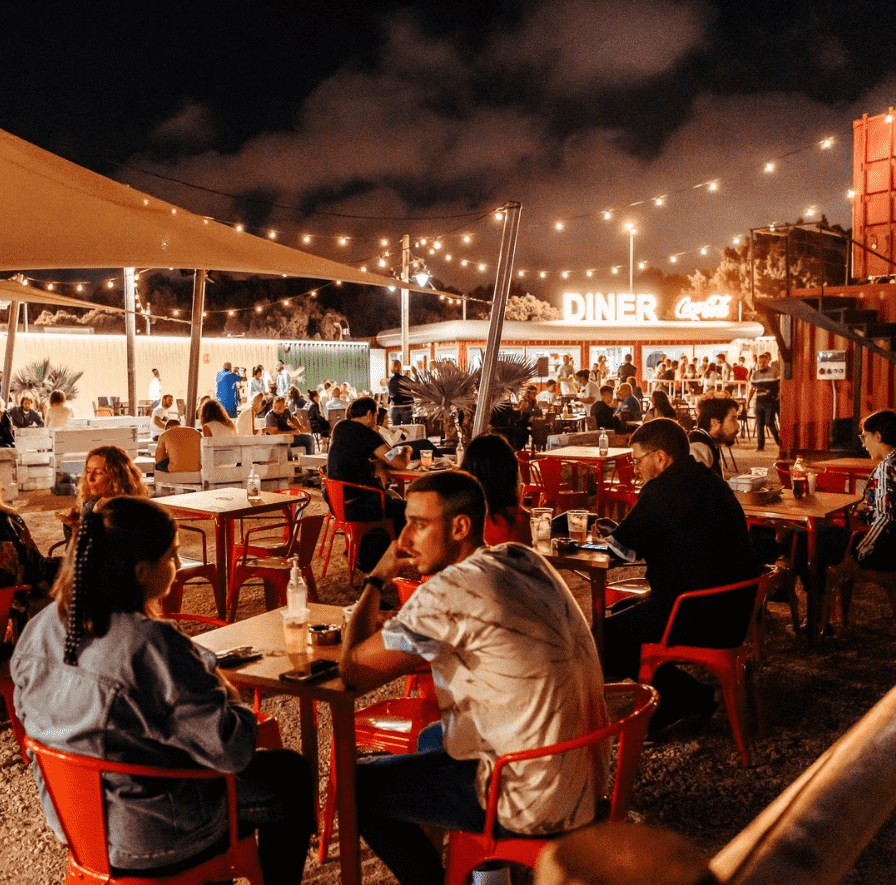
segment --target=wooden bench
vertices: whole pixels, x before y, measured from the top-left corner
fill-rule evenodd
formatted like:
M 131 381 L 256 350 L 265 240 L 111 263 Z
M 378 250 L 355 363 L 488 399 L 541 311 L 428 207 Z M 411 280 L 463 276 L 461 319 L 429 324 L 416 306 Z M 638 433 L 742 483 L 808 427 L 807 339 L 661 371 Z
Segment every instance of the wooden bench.
M 53 431 L 53 447 L 54 465 L 56 472 L 79 473 L 83 471 L 87 455 L 92 449 L 102 446 L 117 446 L 123 449 L 136 464 L 138 453 L 138 434 L 136 424 L 116 425 L 105 427 L 87 427 L 71 429 L 67 428 Z
M 289 484 L 293 476 L 294 466 L 289 460 L 289 452 L 293 437 L 286 435 L 260 435 L 240 437 L 206 437 L 201 440 L 201 468 L 200 472 L 178 473 L 168 473 L 158 472 L 155 476 L 155 494 L 158 496 L 244 485 L 254 463 L 263 490 L 273 490 Z

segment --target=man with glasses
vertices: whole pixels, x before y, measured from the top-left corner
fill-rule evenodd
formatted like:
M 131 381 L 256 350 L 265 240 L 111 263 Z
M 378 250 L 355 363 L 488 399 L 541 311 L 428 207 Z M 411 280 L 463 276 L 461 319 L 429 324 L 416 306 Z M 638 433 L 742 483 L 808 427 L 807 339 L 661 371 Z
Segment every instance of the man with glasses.
M 644 484 L 635 507 L 605 539 L 615 555 L 626 561 L 645 560 L 651 593 L 620 604 L 605 622 L 606 672 L 617 679 L 638 677 L 641 644 L 660 640 L 677 597 L 682 593 L 746 580 L 760 574 L 748 537 L 745 515 L 733 492 L 719 476 L 691 456 L 686 432 L 672 419 L 660 418 L 643 424 L 630 438 L 636 471 Z M 714 687 L 703 684 L 671 664 L 658 668 L 653 681 L 661 696 L 661 705 L 651 721 L 651 733 L 666 732 L 684 720 L 707 720 L 715 708 Z M 682 644 L 705 645 L 722 648 L 741 644 L 743 637 L 716 604 L 710 612 L 696 609 Z

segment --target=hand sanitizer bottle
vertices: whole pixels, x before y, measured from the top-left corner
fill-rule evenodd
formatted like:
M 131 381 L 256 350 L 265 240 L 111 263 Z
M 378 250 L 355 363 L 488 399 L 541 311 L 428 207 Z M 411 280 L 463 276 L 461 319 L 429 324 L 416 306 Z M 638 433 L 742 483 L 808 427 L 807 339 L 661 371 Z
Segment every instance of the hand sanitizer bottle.
M 302 576 L 297 557 L 293 557 L 291 561 L 292 565 L 290 572 L 290 579 L 287 588 L 287 606 L 289 613 L 297 615 L 307 611 L 307 584 Z
M 605 429 L 601 427 L 599 438 L 599 453 L 602 457 L 607 455 L 609 446 L 608 435 Z
M 260 480 L 253 463 L 248 476 L 246 485 L 247 491 L 247 496 L 250 502 L 257 501 L 260 496 Z

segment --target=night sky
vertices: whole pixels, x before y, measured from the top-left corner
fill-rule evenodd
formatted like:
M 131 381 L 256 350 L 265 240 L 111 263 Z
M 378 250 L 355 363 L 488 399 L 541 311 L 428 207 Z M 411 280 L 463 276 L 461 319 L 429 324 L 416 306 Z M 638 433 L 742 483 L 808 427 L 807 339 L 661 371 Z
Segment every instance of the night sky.
M 612 264 L 627 285 L 629 242 L 622 223 L 636 224 L 635 257 L 667 272 L 715 266 L 720 249 L 751 228 L 821 215 L 849 227 L 853 119 L 896 105 L 896 6 L 877 2 L 588 2 L 573 0 L 518 2 L 416 2 L 332 0 L 326 3 L 274 2 L 248 4 L 88 3 L 7 7 L 0 90 L 0 128 L 90 168 L 193 210 L 264 233 L 274 228 L 281 242 L 349 262 L 373 259 L 383 250 L 378 238 L 442 236 L 440 252 L 417 247 L 439 279 L 464 291 L 493 280 L 500 230 L 490 211 L 510 199 L 524 204 L 517 262 L 533 292 L 553 299 L 573 282 L 584 288 L 586 268 L 609 285 Z

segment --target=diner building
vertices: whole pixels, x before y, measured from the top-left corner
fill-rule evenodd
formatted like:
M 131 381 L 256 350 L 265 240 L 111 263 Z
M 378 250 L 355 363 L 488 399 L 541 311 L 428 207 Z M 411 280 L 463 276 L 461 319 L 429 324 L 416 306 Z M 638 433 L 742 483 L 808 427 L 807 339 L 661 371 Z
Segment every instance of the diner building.
M 563 319 L 554 321 L 505 321 L 502 328 L 501 355 L 523 357 L 537 365 L 542 379 L 555 374 L 564 354 L 570 354 L 575 368 L 590 368 L 604 355 L 611 371 L 615 371 L 630 352 L 643 380 L 665 354 L 674 360 L 684 355 L 691 359 L 714 361 L 718 353 L 725 353 L 730 363 L 745 354 L 750 366 L 759 350 L 777 351 L 773 338 L 759 340 L 766 334 L 761 323 L 730 320 L 732 296 L 714 295 L 701 303 L 681 298 L 672 309 L 673 320 L 661 319 L 655 297 L 648 294 L 615 294 L 566 292 L 563 296 Z M 412 327 L 409 331 L 410 365 L 425 370 L 432 361 L 450 360 L 473 367 L 479 365 L 487 342 L 489 323 L 484 320 L 456 320 Z M 401 331 L 395 328 L 378 334 L 372 346 L 386 350 L 386 363 L 401 356 Z

